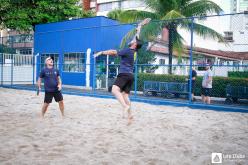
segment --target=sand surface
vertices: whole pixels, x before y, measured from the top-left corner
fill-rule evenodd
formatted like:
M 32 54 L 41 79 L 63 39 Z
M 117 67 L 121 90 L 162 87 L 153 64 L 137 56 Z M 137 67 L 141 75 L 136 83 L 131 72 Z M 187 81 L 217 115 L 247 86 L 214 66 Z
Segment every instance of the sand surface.
M 43 120 L 40 118 L 41 106 L 43 101 L 44 93 L 37 97 L 34 91 L 28 91 L 0 88 L 0 164 L 29 165 L 47 165 L 51 164 L 56 165 L 130 165 L 189 165 L 194 164 L 198 165 L 211 164 L 211 154 L 214 152 L 226 154 L 233 154 L 244 155 L 246 158 L 223 158 L 223 164 L 248 164 L 248 114 L 243 113 L 225 112 L 219 112 L 208 110 L 193 110 L 187 107 L 162 106 L 134 102 L 132 103 L 134 118 L 132 125 L 127 126 L 127 119 L 123 119 L 119 103 L 114 99 L 108 99 L 67 95 L 64 95 L 65 109 L 66 118 L 62 119 L 58 108 L 58 104 L 53 101 L 50 106 Z

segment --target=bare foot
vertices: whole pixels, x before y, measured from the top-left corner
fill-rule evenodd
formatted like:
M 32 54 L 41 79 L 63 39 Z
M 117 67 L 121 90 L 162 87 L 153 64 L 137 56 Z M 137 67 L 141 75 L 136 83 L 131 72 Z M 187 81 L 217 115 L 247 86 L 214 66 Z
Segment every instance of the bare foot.
M 122 118 L 125 118 L 125 113 L 128 113 L 130 110 L 130 106 L 128 106 L 124 108 L 122 112 Z
M 125 116 L 125 111 L 123 109 L 122 113 L 122 117 L 124 120 Z
M 128 126 L 131 125 L 131 124 L 133 120 L 133 116 L 129 116 L 128 119 L 128 123 L 127 124 Z
M 125 117 L 126 111 L 125 107 L 123 110 L 122 108 L 122 118 L 124 119 L 126 116 Z

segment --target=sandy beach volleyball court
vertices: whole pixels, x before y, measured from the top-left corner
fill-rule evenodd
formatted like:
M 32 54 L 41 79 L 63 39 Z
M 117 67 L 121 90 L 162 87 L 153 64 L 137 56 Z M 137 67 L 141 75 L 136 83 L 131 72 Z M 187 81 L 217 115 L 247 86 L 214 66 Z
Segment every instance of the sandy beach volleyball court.
M 62 119 L 58 106 L 54 101 L 50 106 L 43 121 L 40 116 L 44 93 L 37 97 L 34 91 L 28 91 L 0 88 L 0 164 L 12 165 L 47 165 L 51 164 L 60 165 L 144 165 L 189 165 L 194 164 L 198 165 L 211 164 L 211 154 L 214 152 L 226 154 L 234 154 L 245 155 L 245 158 L 241 158 L 231 159 L 223 158 L 223 164 L 248 164 L 248 114 L 243 113 L 223 112 L 219 112 L 208 110 L 193 110 L 187 107 L 162 106 L 133 102 L 132 107 L 133 107 L 134 121 L 130 126 L 127 126 L 127 120 L 122 118 L 119 102 L 113 99 L 104 99 L 100 98 L 64 95 L 66 119 Z

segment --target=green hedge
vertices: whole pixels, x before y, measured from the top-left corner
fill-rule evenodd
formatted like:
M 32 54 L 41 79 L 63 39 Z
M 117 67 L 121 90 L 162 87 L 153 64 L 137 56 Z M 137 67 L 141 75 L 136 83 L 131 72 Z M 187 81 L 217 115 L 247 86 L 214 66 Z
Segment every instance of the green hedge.
M 242 78 L 224 77 L 213 77 L 213 85 L 212 92 L 211 96 L 216 97 L 226 97 L 226 86 L 229 84 L 235 86 L 248 86 L 248 78 Z M 138 75 L 138 79 L 137 83 L 138 91 L 143 91 L 144 81 L 152 81 L 171 82 L 188 82 L 185 80 L 188 76 L 171 75 L 165 74 L 157 74 L 143 73 L 139 73 Z M 201 88 L 202 76 L 197 76 L 196 80 L 196 84 L 195 95 L 200 96 L 201 92 Z
M 232 77 L 241 78 L 248 78 L 248 72 L 240 72 L 236 71 L 238 72 L 230 71 L 228 73 L 228 77 Z

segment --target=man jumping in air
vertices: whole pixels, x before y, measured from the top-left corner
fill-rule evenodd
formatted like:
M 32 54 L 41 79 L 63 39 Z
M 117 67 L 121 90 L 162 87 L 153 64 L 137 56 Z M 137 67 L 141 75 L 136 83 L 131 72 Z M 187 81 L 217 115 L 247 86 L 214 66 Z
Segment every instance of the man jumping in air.
M 121 58 L 120 65 L 119 73 L 116 80 L 113 85 L 112 88 L 112 92 L 114 96 L 115 96 L 122 106 L 123 108 L 123 115 L 126 111 L 128 114 L 128 124 L 131 124 L 133 117 L 131 113 L 131 103 L 129 97 L 132 85 L 134 81 L 133 69 L 134 65 L 134 61 L 136 60 L 136 56 L 137 50 L 141 48 L 142 44 L 139 38 L 141 27 L 149 22 L 151 19 L 147 18 L 140 23 L 136 29 L 136 34 L 131 42 L 129 43 L 128 48 L 125 48 L 119 51 L 115 50 L 108 50 L 99 52 L 94 55 L 94 57 L 96 57 L 100 55 L 107 55 L 118 56 Z

